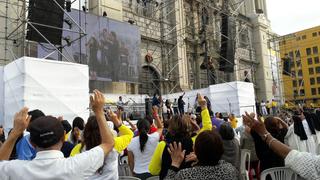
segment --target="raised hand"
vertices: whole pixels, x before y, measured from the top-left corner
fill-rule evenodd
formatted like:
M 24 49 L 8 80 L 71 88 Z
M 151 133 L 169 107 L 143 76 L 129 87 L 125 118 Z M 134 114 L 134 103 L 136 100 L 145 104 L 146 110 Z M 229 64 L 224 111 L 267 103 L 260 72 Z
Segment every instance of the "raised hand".
M 193 152 L 189 153 L 191 154 L 186 155 L 185 161 L 188 162 L 194 162 L 198 161 L 196 154 Z
M 152 106 L 152 114 L 154 115 L 158 115 L 159 111 L 159 107 L 157 106 Z
M 261 136 L 262 136 L 268 133 L 262 120 L 261 117 L 258 117 L 258 120 L 255 120 L 254 117 L 255 116 L 249 115 L 246 111 L 245 115 L 242 115 L 244 124 L 246 125 L 257 133 Z
M 197 97 L 198 104 L 202 107 L 205 107 L 206 109 L 207 103 L 204 97 L 202 96 L 198 93 L 197 95 L 198 99 Z
M 120 127 L 122 123 L 121 119 L 119 119 L 117 114 L 112 111 L 113 110 L 108 109 L 107 112 L 108 115 L 111 121 L 114 123 L 115 127 Z
M 28 109 L 29 108 L 25 107 L 24 108 L 19 111 L 19 112 L 15 114 L 14 119 L 13 132 L 17 133 L 18 134 L 22 134 L 27 127 L 28 127 L 31 117 L 31 116 L 28 115 Z
M 104 111 L 103 110 L 105 104 L 105 100 L 104 96 L 100 91 L 96 90 L 94 90 L 93 93 L 94 94 L 90 96 L 90 101 L 92 108 L 94 112 L 100 111 Z
M 171 156 L 172 162 L 172 164 L 171 165 L 175 167 L 179 168 L 181 164 L 184 160 L 185 156 L 185 150 L 182 150 L 182 146 L 181 143 L 178 143 L 178 146 L 176 142 L 173 142 L 173 143 L 169 145 L 168 151 Z
M 118 119 L 121 120 L 122 120 L 122 116 L 123 112 L 122 109 L 118 108 L 116 114 Z

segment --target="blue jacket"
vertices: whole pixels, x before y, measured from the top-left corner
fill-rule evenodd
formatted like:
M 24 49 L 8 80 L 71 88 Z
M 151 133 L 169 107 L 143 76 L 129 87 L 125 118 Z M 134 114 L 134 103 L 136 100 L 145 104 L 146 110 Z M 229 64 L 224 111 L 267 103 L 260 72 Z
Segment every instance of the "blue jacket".
M 31 160 L 35 158 L 36 154 L 36 152 L 35 148 L 31 145 L 30 140 L 30 134 L 27 135 L 26 135 L 17 143 L 16 148 L 17 158 L 20 160 Z

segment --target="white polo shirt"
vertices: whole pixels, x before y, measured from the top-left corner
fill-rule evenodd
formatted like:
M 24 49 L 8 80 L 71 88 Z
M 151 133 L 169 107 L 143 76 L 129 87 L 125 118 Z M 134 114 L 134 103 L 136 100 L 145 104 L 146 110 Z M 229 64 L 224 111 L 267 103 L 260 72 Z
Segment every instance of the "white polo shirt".
M 28 180 L 36 180 L 40 179 L 53 180 L 58 180 L 83 179 L 88 176 L 92 175 L 103 165 L 104 159 L 104 153 L 101 147 L 97 146 L 97 147 L 85 152 L 69 158 L 64 158 L 63 153 L 57 150 L 43 151 L 38 152 L 35 158 L 31 161 L 18 160 L 6 161 L 0 161 L 0 180 L 6 180 L 10 179 L 17 180 L 23 179 Z

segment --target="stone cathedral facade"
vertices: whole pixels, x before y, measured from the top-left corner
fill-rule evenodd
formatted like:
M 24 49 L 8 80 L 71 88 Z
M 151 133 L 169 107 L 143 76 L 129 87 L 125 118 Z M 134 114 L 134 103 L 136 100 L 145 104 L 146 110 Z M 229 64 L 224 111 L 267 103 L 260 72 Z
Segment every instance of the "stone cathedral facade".
M 113 83 L 104 89 L 108 93 L 147 94 L 151 95 L 156 92 L 163 94 L 203 88 L 213 84 L 235 81 L 247 81 L 255 83 L 256 97 L 260 100 L 269 100 L 273 98 L 272 89 L 272 73 L 269 63 L 268 42 L 273 34 L 270 29 L 270 24 L 267 13 L 266 0 L 144 0 L 91 0 L 86 2 L 89 12 L 102 16 L 105 11 L 108 17 L 114 19 L 132 24 L 139 27 L 141 35 L 141 72 L 139 84 L 121 83 Z M 234 59 L 225 59 L 227 63 L 233 64 L 233 72 L 226 72 L 219 70 L 221 39 L 222 15 L 227 15 L 233 28 L 232 38 L 234 54 Z M 8 50 L 8 44 L 12 44 L 12 41 L 6 40 L 5 28 L 9 26 L 2 25 L 9 21 L 1 17 L 1 38 L 5 43 L 0 43 L 0 51 L 7 56 L 0 60 L 0 64 L 6 64 L 16 57 L 22 56 L 20 51 L 14 49 L 18 47 L 11 48 L 13 53 L 17 52 L 14 57 Z M 210 68 L 200 68 L 203 63 L 208 64 L 210 61 Z M 7 9 L 7 15 L 14 18 L 15 14 Z M 10 10 L 14 9 L 14 5 L 11 6 Z M 14 29 L 11 24 L 9 28 Z M 10 2 L 14 4 L 14 0 Z
M 257 99 L 264 100 L 272 98 L 272 90 L 271 71 L 268 62 L 268 41 L 273 34 L 270 29 L 270 23 L 267 16 L 266 4 L 265 0 L 251 0 L 247 1 L 239 0 L 231 0 L 227 1 L 217 0 L 123 0 L 118 2 L 121 6 L 121 20 L 125 22 L 130 20 L 141 29 L 141 81 L 138 89 L 138 93 L 153 94 L 156 90 L 162 93 L 168 93 L 186 90 L 204 88 L 211 84 L 222 83 L 232 81 L 249 81 L 255 84 Z M 227 14 L 233 21 L 234 32 L 232 38 L 234 38 L 234 59 L 226 60 L 234 65 L 234 70 L 231 74 L 219 70 L 219 66 L 221 39 L 221 18 L 223 14 Z M 200 66 L 205 61 L 202 55 L 205 50 L 202 43 L 205 38 L 207 45 L 207 55 L 212 63 L 212 68 L 208 69 L 201 69 Z M 204 11 L 206 12 L 207 22 L 205 25 L 206 32 L 204 37 L 202 30 L 204 26 Z M 153 62 L 146 62 L 146 56 L 152 55 Z

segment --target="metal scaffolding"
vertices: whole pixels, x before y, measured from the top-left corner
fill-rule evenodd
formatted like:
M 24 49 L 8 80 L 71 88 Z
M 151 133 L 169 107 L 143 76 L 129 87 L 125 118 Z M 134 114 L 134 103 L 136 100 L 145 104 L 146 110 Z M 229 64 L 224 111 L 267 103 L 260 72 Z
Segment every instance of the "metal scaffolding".
M 142 39 L 146 44 L 146 53 L 150 54 L 157 63 L 148 64 L 147 68 L 155 67 L 157 69 L 162 69 L 162 73 L 158 73 L 158 79 L 151 79 L 147 78 L 149 81 L 144 83 L 153 83 L 153 81 L 158 81 L 166 87 L 170 87 L 165 91 L 172 92 L 178 87 L 178 80 L 179 78 L 176 72 L 179 62 L 180 58 L 174 58 L 177 52 L 178 44 L 184 44 L 184 38 L 183 34 L 178 31 L 182 31 L 177 28 L 179 22 L 176 21 L 176 12 L 182 10 L 177 8 L 176 8 L 174 0 L 159 2 L 153 0 L 146 2 L 140 1 L 142 2 L 123 1 L 124 5 L 128 7 L 129 12 L 133 14 L 139 18 L 144 18 L 148 21 L 145 25 L 147 33 L 142 33 Z M 157 88 L 158 92 L 161 92 L 161 87 L 153 86 L 151 88 Z M 161 52 L 159 56 L 154 57 L 157 51 Z M 152 43 L 156 43 L 159 45 L 152 48 Z M 139 19 L 132 18 L 135 23 Z M 158 31 L 153 30 L 157 29 Z
M 66 46 L 76 42 L 86 35 L 86 31 L 78 24 L 63 7 L 62 8 L 56 0 L 51 0 L 64 14 L 64 19 L 68 19 L 70 23 L 76 26 L 78 30 L 72 30 L 64 27 L 60 28 L 34 22 L 28 19 L 29 7 L 29 0 L 0 0 L 0 7 L 5 7 L 4 10 L 0 8 L 0 18 L 4 18 L 4 31 L 0 32 L 1 35 L 0 38 L 4 40 L 4 44 L 1 44 L 4 52 L 3 60 L 5 65 L 6 64 L 20 57 L 25 56 L 37 56 L 36 51 L 38 45 L 44 46 L 52 51 L 47 54 L 42 58 L 46 58 L 54 53 L 58 53 L 61 61 L 62 60 L 71 62 L 75 62 L 74 59 L 67 56 L 62 52 Z M 79 38 L 73 40 L 67 44 L 57 45 L 53 45 L 39 30 L 36 26 L 45 27 L 51 29 L 55 29 L 79 34 Z M 46 44 L 31 41 L 27 40 L 26 37 L 27 27 L 32 28 L 40 36 L 45 40 Z M 75 0 L 72 3 L 78 2 Z

